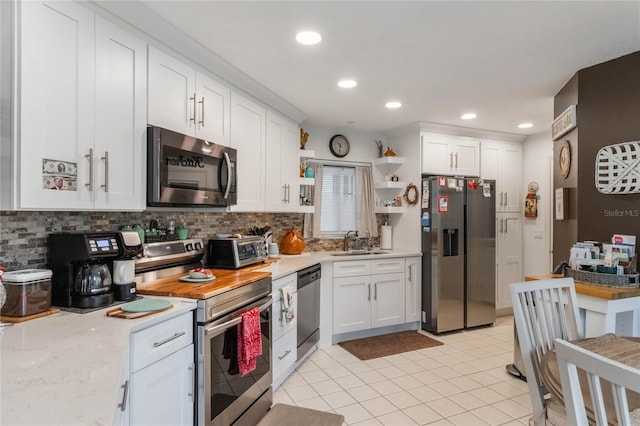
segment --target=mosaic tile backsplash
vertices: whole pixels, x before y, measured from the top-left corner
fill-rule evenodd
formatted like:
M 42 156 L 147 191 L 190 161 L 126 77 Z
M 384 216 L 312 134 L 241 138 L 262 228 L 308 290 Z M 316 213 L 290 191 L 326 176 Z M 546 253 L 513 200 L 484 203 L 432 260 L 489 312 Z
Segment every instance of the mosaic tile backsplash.
M 190 237 L 201 238 L 205 241 L 219 233 L 237 233 L 246 234 L 249 229 L 255 226 L 260 227 L 269 225 L 273 233 L 273 241 L 278 242 L 293 226 L 302 231 L 304 214 L 248 213 L 189 212 L 171 211 L 120 212 L 50 212 L 46 211 L 28 212 L 2 211 L 0 215 L 0 264 L 8 271 L 30 268 L 46 268 L 48 249 L 48 234 L 52 232 L 69 231 L 110 231 L 119 230 L 122 226 L 140 224 L 146 229 L 152 220 L 157 220 L 160 229 L 165 229 L 170 221 L 174 221 L 176 228 L 182 226 L 188 228 Z M 314 239 L 305 241 L 305 251 L 341 250 L 342 246 L 342 239 Z M 379 224 L 384 223 L 384 215 L 377 215 Z

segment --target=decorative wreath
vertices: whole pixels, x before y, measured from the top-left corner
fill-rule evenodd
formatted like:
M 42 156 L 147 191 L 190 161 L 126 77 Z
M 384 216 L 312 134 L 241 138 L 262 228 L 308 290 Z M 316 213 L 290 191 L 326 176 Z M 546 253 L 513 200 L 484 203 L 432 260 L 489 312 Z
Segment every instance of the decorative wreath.
M 418 189 L 415 184 L 411 183 L 406 187 L 403 197 L 409 205 L 413 205 L 417 204 L 419 195 L 418 190 Z

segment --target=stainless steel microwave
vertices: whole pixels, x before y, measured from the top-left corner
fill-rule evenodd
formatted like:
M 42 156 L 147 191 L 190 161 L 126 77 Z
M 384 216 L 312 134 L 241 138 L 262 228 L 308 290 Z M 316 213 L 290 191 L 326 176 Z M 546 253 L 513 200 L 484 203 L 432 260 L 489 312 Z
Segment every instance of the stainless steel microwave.
M 171 131 L 163 128 L 150 126 L 147 133 L 147 157 L 148 161 L 147 174 L 147 206 L 182 206 L 225 207 L 237 204 L 236 181 L 237 150 L 231 148 Z

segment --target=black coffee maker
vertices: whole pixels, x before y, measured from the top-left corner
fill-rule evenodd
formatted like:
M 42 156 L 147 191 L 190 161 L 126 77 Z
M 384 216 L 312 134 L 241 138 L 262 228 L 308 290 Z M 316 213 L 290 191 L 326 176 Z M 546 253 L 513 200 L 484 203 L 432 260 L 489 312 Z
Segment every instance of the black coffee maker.
M 49 234 L 49 244 L 48 267 L 53 271 L 52 282 L 52 304 L 59 307 L 93 308 L 107 306 L 113 302 L 111 267 L 113 260 L 122 257 L 125 251 L 123 238 L 120 232 L 65 232 Z

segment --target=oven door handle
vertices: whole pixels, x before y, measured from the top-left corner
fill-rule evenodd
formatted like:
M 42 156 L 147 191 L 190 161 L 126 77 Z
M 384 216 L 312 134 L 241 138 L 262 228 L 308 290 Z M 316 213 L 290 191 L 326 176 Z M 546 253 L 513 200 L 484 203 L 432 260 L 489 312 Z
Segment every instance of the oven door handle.
M 226 322 L 208 327 L 204 327 L 204 335 L 207 336 L 211 334 L 217 334 L 217 332 L 238 324 L 242 321 L 242 315 L 232 319 Z M 247 311 L 257 307 L 260 312 L 261 312 L 267 308 L 272 305 L 272 300 L 270 297 L 267 302 L 261 305 L 255 304 L 247 308 Z

